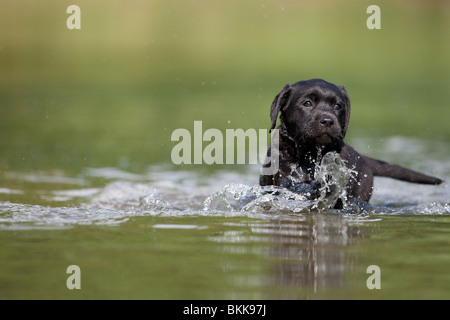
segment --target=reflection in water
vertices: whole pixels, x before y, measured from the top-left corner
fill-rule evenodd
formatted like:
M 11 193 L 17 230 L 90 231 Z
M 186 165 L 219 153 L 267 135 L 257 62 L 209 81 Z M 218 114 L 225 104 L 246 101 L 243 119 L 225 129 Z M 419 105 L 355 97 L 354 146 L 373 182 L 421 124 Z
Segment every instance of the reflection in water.
M 267 218 L 266 222 L 255 222 L 249 224 L 252 233 L 248 235 L 238 231 L 229 231 L 210 239 L 223 245 L 222 249 L 232 254 L 256 254 L 264 256 L 270 261 L 269 270 L 265 271 L 266 276 L 249 276 L 255 286 L 273 286 L 297 288 L 303 288 L 315 293 L 318 288 L 340 288 L 346 285 L 345 280 L 348 273 L 354 271 L 357 260 L 356 255 L 348 254 L 347 248 L 353 244 L 357 238 L 368 237 L 374 232 L 367 223 L 361 223 L 361 221 L 370 222 L 368 216 L 359 216 L 355 217 L 326 213 L 315 213 L 280 215 L 276 217 Z M 243 283 L 245 277 L 239 276 L 235 281 Z
M 350 267 L 352 262 L 346 260 L 344 247 L 350 244 L 349 238 L 359 237 L 361 234 L 358 226 L 349 226 L 348 220 L 339 216 L 327 214 L 309 214 L 306 219 L 299 219 L 295 217 L 275 221 L 263 229 L 257 231 L 270 232 L 273 242 L 273 246 L 270 251 L 271 255 L 278 257 L 281 261 L 274 269 L 274 281 L 280 285 L 295 285 L 312 287 L 314 291 L 319 287 L 342 287 L 344 283 L 344 272 Z

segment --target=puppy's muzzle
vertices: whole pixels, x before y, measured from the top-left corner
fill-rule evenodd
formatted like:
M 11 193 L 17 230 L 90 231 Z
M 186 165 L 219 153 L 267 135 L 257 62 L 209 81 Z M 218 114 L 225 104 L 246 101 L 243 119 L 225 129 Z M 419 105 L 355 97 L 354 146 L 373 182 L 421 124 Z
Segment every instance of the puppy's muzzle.
M 327 127 L 332 127 L 335 123 L 335 121 L 333 117 L 329 115 L 324 115 L 320 118 L 319 122 L 322 126 Z

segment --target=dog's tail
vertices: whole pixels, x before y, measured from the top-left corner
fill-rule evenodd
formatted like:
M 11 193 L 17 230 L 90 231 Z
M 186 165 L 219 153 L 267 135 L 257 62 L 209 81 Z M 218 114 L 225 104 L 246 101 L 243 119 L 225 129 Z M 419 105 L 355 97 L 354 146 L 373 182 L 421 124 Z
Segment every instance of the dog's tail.
M 364 156 L 363 155 L 364 159 L 371 169 L 375 177 L 376 176 L 388 177 L 408 182 L 424 184 L 428 184 L 435 185 L 442 184 L 443 180 L 418 172 L 402 167 L 398 165 L 392 164 L 379 160 Z

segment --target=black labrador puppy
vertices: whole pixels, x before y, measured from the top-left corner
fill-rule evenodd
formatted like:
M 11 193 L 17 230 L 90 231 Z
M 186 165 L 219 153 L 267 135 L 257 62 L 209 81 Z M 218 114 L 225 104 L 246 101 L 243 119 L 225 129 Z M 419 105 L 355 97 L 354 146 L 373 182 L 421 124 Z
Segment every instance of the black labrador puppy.
M 348 184 L 346 188 L 348 200 L 357 199 L 368 202 L 372 194 L 374 176 L 384 176 L 409 182 L 436 185 L 444 182 L 439 179 L 396 165 L 377 160 L 360 154 L 343 141 L 349 124 L 350 114 L 350 100 L 344 87 L 335 85 L 320 79 L 313 79 L 299 82 L 292 85 L 286 84 L 279 94 L 275 97 L 271 107 L 270 115 L 272 123 L 271 130 L 275 128 L 278 114 L 281 113 L 280 119 L 278 147 L 278 173 L 260 175 L 260 186 L 272 185 L 284 187 L 294 192 L 308 194 L 313 199 L 321 185 L 314 181 L 314 175 L 317 164 L 326 153 L 334 151 L 339 154 L 346 166 L 354 171 L 356 175 Z M 342 201 L 337 202 L 335 208 L 342 208 Z M 264 167 L 270 167 L 271 163 L 267 161 Z M 271 153 L 271 146 L 269 146 L 268 157 Z

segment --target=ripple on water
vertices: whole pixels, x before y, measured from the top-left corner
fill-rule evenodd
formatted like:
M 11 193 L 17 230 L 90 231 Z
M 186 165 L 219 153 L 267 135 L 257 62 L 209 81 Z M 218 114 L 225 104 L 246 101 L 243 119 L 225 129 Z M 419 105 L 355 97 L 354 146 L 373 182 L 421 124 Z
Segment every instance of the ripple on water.
M 345 188 L 341 188 L 342 182 L 349 178 L 350 172 L 342 171 L 342 167 L 334 161 L 330 161 L 334 175 L 331 180 L 326 170 L 318 170 L 316 179 L 321 179 L 325 186 L 319 198 L 315 200 L 308 200 L 304 196 L 277 187 L 260 187 L 257 183 L 260 169 L 251 168 L 247 171 L 240 172 L 220 170 L 207 174 L 192 170 L 173 170 L 162 167 L 151 167 L 147 172 L 140 174 L 132 173 L 116 168 L 95 168 L 87 169 L 84 178 L 67 176 L 59 171 L 20 174 L 10 172 L 3 173 L 3 178 L 16 183 L 9 186 L 0 188 L 0 193 L 5 197 L 28 197 L 31 191 L 10 186 L 18 186 L 28 183 L 37 186 L 29 199 L 39 198 L 51 204 L 46 206 L 8 201 L 0 201 L 0 228 L 7 229 L 67 228 L 78 224 L 101 224 L 110 225 L 119 224 L 135 216 L 154 216 L 158 215 L 175 216 L 202 215 L 241 216 L 269 218 L 275 215 L 291 214 L 308 215 L 321 211 L 348 215 L 357 214 L 361 221 L 369 221 L 383 215 L 441 215 L 450 214 L 450 192 L 447 183 L 440 186 L 427 186 L 407 183 L 385 178 L 376 178 L 374 193 L 370 204 L 358 203 L 350 204 L 343 210 L 335 210 L 329 209 L 339 197 L 345 198 Z M 420 164 L 419 169 L 426 168 L 425 172 L 433 173 L 447 181 L 450 180 L 447 162 L 443 157 L 441 162 L 429 162 L 415 154 L 416 159 Z M 94 179 L 109 182 L 103 187 L 95 188 L 91 186 Z M 399 143 L 397 138 L 387 144 Z M 39 190 L 40 185 L 45 185 L 45 189 Z

